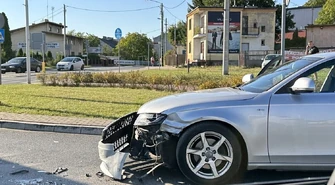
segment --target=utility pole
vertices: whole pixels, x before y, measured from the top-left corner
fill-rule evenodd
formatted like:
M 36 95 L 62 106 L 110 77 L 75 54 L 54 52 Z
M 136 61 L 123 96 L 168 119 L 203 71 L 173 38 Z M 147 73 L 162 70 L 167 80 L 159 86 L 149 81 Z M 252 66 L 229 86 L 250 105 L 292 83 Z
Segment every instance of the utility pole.
M 51 8 L 52 12 L 52 23 L 54 20 L 54 7 Z
M 49 19 L 49 13 L 48 12 L 49 12 L 48 8 L 49 8 L 48 4 L 48 0 L 47 0 L 47 19 Z
M 175 53 L 174 51 L 176 63 L 176 67 L 178 67 L 178 58 L 177 51 L 176 36 L 176 32 L 177 26 L 175 22 L 174 29 L 174 47 Z
M 164 34 L 165 39 L 165 43 L 164 47 L 165 45 L 164 49 L 164 53 L 166 53 L 167 49 L 167 32 L 168 28 L 167 30 L 168 23 L 167 22 L 167 17 L 165 20 L 165 36 Z
M 30 41 L 29 24 L 29 15 L 28 0 L 25 0 L 25 5 L 26 21 L 26 26 L 25 30 L 26 36 L 26 64 L 27 74 L 27 78 L 28 84 L 31 84 L 31 76 L 30 71 L 31 73 L 30 61 L 31 63 L 30 58 Z
M 222 75 L 228 75 L 229 55 L 229 22 L 230 4 L 230 0 L 225 0 L 224 8 L 224 12 L 223 27 L 224 28 L 223 31 L 224 38 L 223 39 L 223 52 L 222 71 Z
M 66 7 L 64 3 L 64 52 L 63 50 L 64 54 L 64 57 L 66 57 Z
M 285 2 L 288 0 L 282 0 L 282 14 L 281 31 L 281 55 L 282 59 L 281 59 L 283 63 L 285 60 L 285 41 L 286 25 L 286 4 L 289 4 Z
M 164 22 L 164 15 L 163 8 L 163 4 L 162 2 L 160 6 L 161 12 L 161 19 L 160 17 L 161 23 L 161 45 L 160 43 L 161 49 L 160 47 L 161 51 L 161 65 L 164 66 L 164 55 L 163 44 L 164 28 L 164 24 L 163 26 Z

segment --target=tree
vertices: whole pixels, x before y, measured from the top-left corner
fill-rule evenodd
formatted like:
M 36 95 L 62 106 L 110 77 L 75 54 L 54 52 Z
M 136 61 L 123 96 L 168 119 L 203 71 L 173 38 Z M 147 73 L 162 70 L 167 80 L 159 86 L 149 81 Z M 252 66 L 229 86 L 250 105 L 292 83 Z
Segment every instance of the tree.
M 47 53 L 47 57 L 46 57 L 48 61 L 52 61 L 53 59 L 53 57 L 51 51 L 48 51 Z
M 292 38 L 293 40 L 299 38 L 299 33 L 298 28 L 296 28 L 293 34 Z
M 100 39 L 96 36 L 94 34 L 90 34 L 86 33 L 85 37 L 83 37 L 89 41 L 89 46 L 92 47 L 98 47 L 100 44 Z
M 328 1 L 326 0 L 309 0 L 302 6 L 309 7 L 322 6 Z
M 103 55 L 109 56 L 113 56 L 113 49 L 107 45 L 103 45 L 102 50 Z
M 335 5 L 334 7 L 335 0 L 327 0 L 322 9 L 319 13 L 319 15 L 315 22 L 317 24 L 334 24 L 335 22 Z
M 118 42 L 117 46 L 113 50 L 114 53 L 118 53 L 119 48 L 120 50 L 120 54 L 122 59 L 129 60 L 138 60 L 139 57 L 147 56 L 148 54 L 148 43 L 152 43 L 152 41 L 144 34 L 140 34 L 136 32 L 137 33 L 129 33 L 123 38 Z M 149 49 L 150 56 L 152 56 L 152 48 L 153 48 L 152 44 L 150 44 Z
M 17 54 L 17 57 L 23 57 L 23 52 L 22 48 L 20 48 Z
M 187 41 L 186 34 L 187 30 L 186 23 L 181 21 L 177 23 L 176 28 L 176 43 L 177 45 L 181 45 L 185 46 L 186 44 L 186 39 Z M 176 45 L 174 43 L 174 32 L 175 26 L 170 26 L 168 29 L 168 37 L 169 43 L 172 43 L 172 45 Z
M 281 34 L 282 11 L 281 12 L 282 8 L 282 5 L 276 5 L 277 10 L 276 13 L 276 36 L 280 36 L 278 35 Z M 296 23 L 293 21 L 294 15 L 289 11 L 286 12 L 286 17 L 285 32 L 286 32 L 290 31 L 288 30 L 294 28 Z M 277 38 L 278 40 L 278 37 Z
M 11 36 L 10 30 L 8 22 L 8 19 L 5 13 L 3 11 L 2 13 L 4 17 L 5 23 L 5 24 L 3 28 L 5 31 L 5 40 L 3 44 L 2 45 L 3 55 L 3 59 L 4 61 L 8 61 L 9 60 L 15 56 L 15 54 L 12 49 L 12 45 Z

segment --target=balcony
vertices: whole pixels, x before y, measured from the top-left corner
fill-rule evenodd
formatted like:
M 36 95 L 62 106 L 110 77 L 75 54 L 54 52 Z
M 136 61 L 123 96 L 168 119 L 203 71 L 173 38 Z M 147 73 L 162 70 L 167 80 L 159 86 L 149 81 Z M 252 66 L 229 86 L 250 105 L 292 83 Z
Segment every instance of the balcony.
M 196 39 L 200 39 L 206 37 L 205 29 L 202 27 L 203 28 L 197 27 L 196 26 L 194 30 L 194 34 L 193 38 Z
M 260 33 L 260 28 L 258 27 L 254 28 L 256 27 L 242 27 L 242 36 L 247 37 L 258 37 Z

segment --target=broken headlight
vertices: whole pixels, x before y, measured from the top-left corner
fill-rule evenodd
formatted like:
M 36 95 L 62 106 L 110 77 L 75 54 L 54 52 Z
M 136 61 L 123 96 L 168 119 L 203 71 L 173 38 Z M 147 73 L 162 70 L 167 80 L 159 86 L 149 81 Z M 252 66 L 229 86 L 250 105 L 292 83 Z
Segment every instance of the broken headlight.
M 148 113 L 144 114 L 139 114 L 136 120 L 134 125 L 141 126 L 153 125 L 160 124 L 165 120 L 167 116 L 164 114 Z

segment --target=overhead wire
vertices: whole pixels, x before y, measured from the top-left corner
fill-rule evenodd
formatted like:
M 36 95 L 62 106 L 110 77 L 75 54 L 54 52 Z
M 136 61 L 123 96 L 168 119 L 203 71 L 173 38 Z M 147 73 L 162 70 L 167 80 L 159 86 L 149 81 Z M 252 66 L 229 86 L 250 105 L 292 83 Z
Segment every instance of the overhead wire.
M 168 9 L 174 9 L 180 6 L 187 1 L 185 0 L 183 0 L 181 3 L 175 6 L 170 8 L 171 7 L 165 7 Z
M 183 21 L 183 20 L 179 18 L 170 12 L 169 9 L 167 9 L 164 5 L 165 10 L 171 15 L 175 18 L 181 21 Z
M 138 11 L 142 11 L 152 9 L 159 7 L 160 6 L 156 6 L 145 8 L 134 9 L 122 10 L 101 10 L 93 9 L 81 8 L 67 5 L 67 7 L 75 9 L 87 11 L 98 12 L 114 13 L 132 12 Z
M 42 17 L 38 19 L 37 19 L 34 21 L 32 22 L 34 23 L 41 20 L 46 17 L 50 15 L 46 15 Z M 53 12 L 55 13 L 59 11 L 63 12 L 63 8 L 60 8 L 56 10 Z M 59 14 L 58 12 L 57 15 Z M 55 16 L 54 14 L 53 16 Z M 51 16 L 52 16 L 52 15 L 51 14 Z

